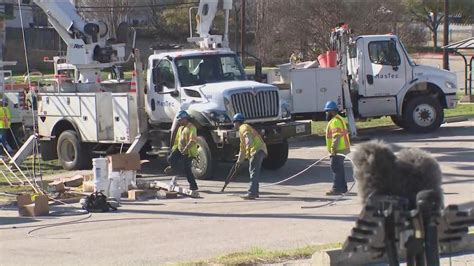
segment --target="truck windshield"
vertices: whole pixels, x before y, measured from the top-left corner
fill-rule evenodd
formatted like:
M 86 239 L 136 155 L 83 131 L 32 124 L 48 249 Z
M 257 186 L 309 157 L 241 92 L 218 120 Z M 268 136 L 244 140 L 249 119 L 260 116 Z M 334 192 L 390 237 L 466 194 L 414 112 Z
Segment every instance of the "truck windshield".
M 182 86 L 191 86 L 200 85 L 208 83 L 211 83 L 240 80 L 245 80 L 246 77 L 242 67 L 238 58 L 236 55 L 198 55 L 200 56 L 183 57 L 175 60 L 177 66 L 179 79 Z

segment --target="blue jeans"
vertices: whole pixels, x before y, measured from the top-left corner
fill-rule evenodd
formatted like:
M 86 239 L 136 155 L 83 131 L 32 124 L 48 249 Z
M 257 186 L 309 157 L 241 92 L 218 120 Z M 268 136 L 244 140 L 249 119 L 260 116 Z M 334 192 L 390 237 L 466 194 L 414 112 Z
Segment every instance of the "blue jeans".
M 254 195 L 258 195 L 259 193 L 259 182 L 261 167 L 264 157 L 265 159 L 265 154 L 264 152 L 260 150 L 250 158 L 249 163 L 250 185 L 250 189 L 249 187 L 248 193 Z
M 336 155 L 331 157 L 331 170 L 333 174 L 334 180 L 333 186 L 333 190 L 340 192 L 347 192 L 347 183 L 345 179 L 344 158 L 345 157 Z
M 173 151 L 172 152 L 168 158 L 168 162 L 173 170 L 175 171 L 178 169 L 182 168 L 188 181 L 191 190 L 197 190 L 198 188 L 194 175 L 192 172 L 192 158 L 184 155 L 178 150 L 177 149 Z
M 11 154 L 13 151 L 13 150 L 10 145 L 9 145 L 7 141 L 7 137 L 9 132 L 9 129 L 3 128 L 4 129 L 0 129 L 0 142 L 7 151 Z M 3 148 L 2 151 L 3 153 Z

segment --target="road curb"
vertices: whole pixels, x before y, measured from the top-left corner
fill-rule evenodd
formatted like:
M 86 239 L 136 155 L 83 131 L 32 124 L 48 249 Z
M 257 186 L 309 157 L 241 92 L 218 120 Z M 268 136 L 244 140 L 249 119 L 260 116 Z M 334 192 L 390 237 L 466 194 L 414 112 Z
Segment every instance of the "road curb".
M 343 252 L 341 248 L 334 249 L 329 249 L 321 251 L 314 253 L 311 259 L 311 265 L 331 266 L 354 265 L 362 265 L 378 263 L 387 263 L 386 258 L 374 259 L 366 253 L 362 253 L 360 252 L 355 254 L 349 258 L 348 254 Z M 461 243 L 454 246 L 450 253 L 441 253 L 440 256 L 445 257 L 455 254 L 466 253 L 474 252 L 474 234 L 471 233 L 466 236 Z
M 294 143 L 307 141 L 314 140 L 323 139 L 324 137 L 325 136 L 315 135 L 317 134 L 313 134 L 311 135 L 301 136 L 292 138 L 287 141 L 290 143 Z M 445 118 L 443 124 L 446 123 L 454 123 L 467 121 L 473 119 L 474 119 L 474 116 L 467 115 L 465 116 L 457 116 L 453 117 Z M 384 126 L 365 128 L 358 129 L 359 134 L 368 133 L 369 133 L 376 130 L 385 129 L 399 129 L 399 127 L 395 125 L 387 125 L 389 126 Z

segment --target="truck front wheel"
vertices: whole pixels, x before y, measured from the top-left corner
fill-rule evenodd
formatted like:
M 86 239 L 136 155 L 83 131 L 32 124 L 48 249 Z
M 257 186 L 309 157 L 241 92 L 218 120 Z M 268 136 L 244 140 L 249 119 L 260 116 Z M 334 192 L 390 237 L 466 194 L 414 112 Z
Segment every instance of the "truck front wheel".
M 286 162 L 288 158 L 288 154 L 289 148 L 288 143 L 285 139 L 282 143 L 267 145 L 268 152 L 268 156 L 263 160 L 262 166 L 266 169 L 271 170 L 275 170 L 281 168 Z
M 434 131 L 439 128 L 444 118 L 444 111 L 439 101 L 435 98 L 430 95 L 422 95 L 413 98 L 409 100 L 404 110 L 403 115 L 403 119 L 406 126 L 405 129 L 411 132 L 418 133 L 426 133 Z
M 213 172 L 215 168 L 217 162 L 213 157 L 209 146 L 204 137 L 198 136 L 196 141 L 198 146 L 198 153 L 197 157 L 193 159 L 192 166 L 192 171 L 196 179 L 200 179 L 205 180 L 213 178 Z
M 401 128 L 406 128 L 406 124 L 404 120 L 403 121 L 403 117 L 395 115 L 392 115 L 391 118 L 392 122 L 396 125 Z
M 82 147 L 76 132 L 72 130 L 66 130 L 60 134 L 57 144 L 57 153 L 59 161 L 65 170 L 78 170 L 83 168 L 86 164 L 86 160 L 91 159 L 86 157 L 85 151 Z

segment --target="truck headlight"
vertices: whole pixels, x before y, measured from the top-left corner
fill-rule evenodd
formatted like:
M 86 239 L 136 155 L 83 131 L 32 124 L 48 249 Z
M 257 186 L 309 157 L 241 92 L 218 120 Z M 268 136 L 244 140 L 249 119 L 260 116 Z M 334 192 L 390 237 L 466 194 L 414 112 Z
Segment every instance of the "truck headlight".
M 456 85 L 454 83 L 450 82 L 446 82 L 445 84 L 446 88 L 450 89 L 451 90 L 456 89 Z
M 207 113 L 206 114 L 207 118 L 211 121 L 218 124 L 227 124 L 231 123 L 231 120 L 225 111 L 211 111 Z
M 291 118 L 291 114 L 289 104 L 287 103 L 282 103 L 281 106 L 281 115 L 283 119 L 290 118 Z

